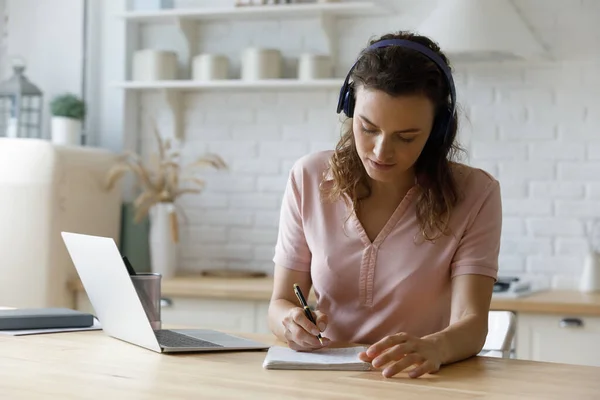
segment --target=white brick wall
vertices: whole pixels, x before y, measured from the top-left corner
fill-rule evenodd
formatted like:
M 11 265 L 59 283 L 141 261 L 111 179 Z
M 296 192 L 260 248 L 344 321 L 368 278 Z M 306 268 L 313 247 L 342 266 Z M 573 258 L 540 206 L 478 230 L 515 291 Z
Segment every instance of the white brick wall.
M 600 2 L 564 0 L 517 0 L 517 5 L 553 54 L 554 60 L 505 63 L 456 64 L 458 97 L 466 118 L 461 135 L 469 152 L 468 163 L 486 169 L 501 181 L 504 206 L 504 224 L 499 273 L 538 278 L 547 283 L 567 277 L 578 277 L 586 247 L 584 227 L 591 217 L 600 217 L 600 50 L 597 45 L 600 35 L 597 17 L 600 13 Z M 184 228 L 183 267 L 187 269 L 218 268 L 250 268 L 272 272 L 271 259 L 276 238 L 280 203 L 288 172 L 295 159 L 308 152 L 332 147 L 339 133 L 339 121 L 335 111 L 338 89 L 295 92 L 214 92 L 191 93 L 186 98 L 186 140 L 183 157 L 189 160 L 207 150 L 219 152 L 231 166 L 230 172 L 207 172 L 207 189 L 202 195 L 185 198 L 181 203 L 189 219 Z M 286 57 L 293 57 L 305 50 L 322 50 L 322 40 L 317 36 L 314 21 L 301 21 L 288 24 L 235 24 L 209 23 L 202 26 L 202 48 L 222 47 L 234 58 L 247 43 L 265 43 L 282 48 Z M 340 35 L 340 61 L 337 69 L 341 75 L 370 36 L 405 26 L 402 14 L 382 19 L 375 18 L 354 20 L 352 35 Z M 146 113 L 160 112 L 157 97 L 146 95 L 143 106 Z M 187 0 L 179 2 L 181 6 L 216 5 L 213 0 Z M 279 32 L 289 34 L 291 28 L 295 39 L 288 43 L 274 38 Z M 209 40 L 219 36 L 218 46 Z

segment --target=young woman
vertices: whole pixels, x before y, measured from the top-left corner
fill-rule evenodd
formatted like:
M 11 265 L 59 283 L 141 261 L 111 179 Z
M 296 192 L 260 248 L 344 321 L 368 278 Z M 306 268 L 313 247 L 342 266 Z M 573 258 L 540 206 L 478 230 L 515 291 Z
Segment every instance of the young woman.
M 488 314 L 494 282 L 497 276 L 502 216 L 499 182 L 486 172 L 454 161 L 457 129 L 454 86 L 447 58 L 430 39 L 407 32 L 384 35 L 364 49 L 349 74 L 340 93 L 339 113 L 342 109 L 351 123 L 334 150 L 310 154 L 299 159 L 292 168 L 282 204 L 278 239 L 275 250 L 274 288 L 269 309 L 269 325 L 275 335 L 298 351 L 311 351 L 334 342 L 357 343 L 371 345 L 360 357 L 390 377 L 410 367 L 408 374 L 411 378 L 438 371 L 441 365 L 471 357 L 481 350 L 486 338 Z M 307 296 L 312 286 L 316 297 L 316 327 L 305 315 L 294 293 L 295 282 Z M 323 337 L 323 344 L 315 336 L 320 333 Z

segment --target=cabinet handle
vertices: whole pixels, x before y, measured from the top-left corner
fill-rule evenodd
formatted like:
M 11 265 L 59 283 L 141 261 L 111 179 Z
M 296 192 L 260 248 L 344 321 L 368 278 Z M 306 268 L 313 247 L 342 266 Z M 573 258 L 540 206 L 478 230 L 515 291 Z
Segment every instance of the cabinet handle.
M 166 308 L 171 307 L 173 303 L 171 299 L 167 298 L 161 298 L 160 303 L 161 308 Z
M 579 318 L 563 318 L 560 322 L 560 327 L 582 327 L 583 325 L 583 321 Z

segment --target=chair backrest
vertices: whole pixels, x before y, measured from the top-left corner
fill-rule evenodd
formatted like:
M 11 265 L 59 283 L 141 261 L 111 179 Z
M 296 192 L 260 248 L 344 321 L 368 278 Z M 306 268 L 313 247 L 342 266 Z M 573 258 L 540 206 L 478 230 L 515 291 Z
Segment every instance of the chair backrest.
M 490 311 L 488 317 L 488 334 L 485 343 L 483 347 L 483 351 L 497 351 L 501 352 L 505 355 L 509 353 L 511 349 L 513 339 L 515 335 L 516 327 L 516 318 L 514 313 L 509 311 Z

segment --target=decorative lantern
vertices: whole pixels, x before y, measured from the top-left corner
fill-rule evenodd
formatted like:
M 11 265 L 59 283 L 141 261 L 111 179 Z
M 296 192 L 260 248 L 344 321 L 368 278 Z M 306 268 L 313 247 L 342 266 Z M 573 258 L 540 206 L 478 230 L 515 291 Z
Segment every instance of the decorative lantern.
M 42 122 L 43 94 L 40 89 L 28 80 L 24 74 L 25 66 L 15 63 L 13 67 L 14 75 L 5 81 L 0 83 L 0 136 L 16 138 L 42 138 Z

